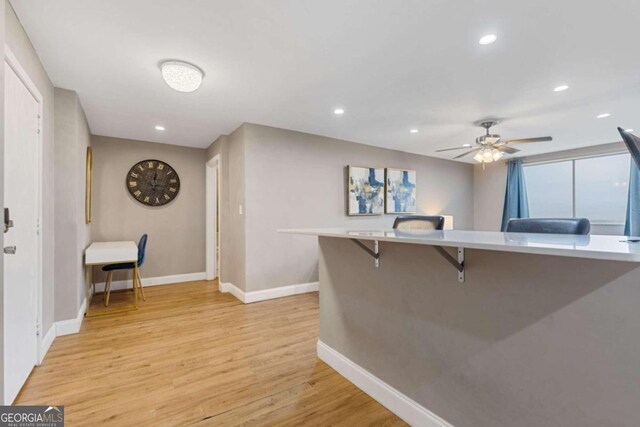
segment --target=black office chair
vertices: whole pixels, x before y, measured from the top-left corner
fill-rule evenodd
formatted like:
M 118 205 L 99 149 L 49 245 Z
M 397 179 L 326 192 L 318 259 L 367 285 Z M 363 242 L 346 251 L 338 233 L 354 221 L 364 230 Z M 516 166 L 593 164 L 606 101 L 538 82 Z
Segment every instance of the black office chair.
M 526 219 L 510 219 L 507 225 L 506 232 L 523 233 L 565 234 L 582 235 L 589 235 L 590 231 L 590 221 L 585 218 L 528 218 Z
M 393 225 L 393 229 L 404 230 L 443 230 L 445 219 L 443 216 L 433 216 L 411 215 L 401 215 L 396 218 Z

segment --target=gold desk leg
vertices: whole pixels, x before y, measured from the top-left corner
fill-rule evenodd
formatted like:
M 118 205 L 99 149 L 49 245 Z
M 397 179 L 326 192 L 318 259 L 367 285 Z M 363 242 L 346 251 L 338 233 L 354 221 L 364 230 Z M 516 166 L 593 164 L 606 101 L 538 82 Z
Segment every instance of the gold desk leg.
M 137 278 L 139 273 L 138 268 L 138 262 L 136 261 L 134 265 L 133 279 L 134 297 L 134 305 L 137 309 L 138 303 L 138 287 L 136 278 Z
M 90 306 L 91 302 L 90 297 L 90 286 L 89 269 L 93 267 L 90 266 L 85 264 L 85 294 L 86 292 L 85 298 L 86 302 L 85 311 L 85 316 L 89 315 Z

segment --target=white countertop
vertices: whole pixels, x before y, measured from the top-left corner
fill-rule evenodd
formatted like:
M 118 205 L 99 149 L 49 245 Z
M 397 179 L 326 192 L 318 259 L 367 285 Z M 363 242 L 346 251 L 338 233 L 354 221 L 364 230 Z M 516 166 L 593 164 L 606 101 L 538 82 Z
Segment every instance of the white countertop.
M 450 230 L 446 231 L 405 231 L 389 229 L 363 230 L 357 230 L 341 228 L 322 228 L 318 229 L 297 229 L 277 230 L 282 233 L 365 240 L 377 240 L 381 242 L 390 242 L 489 250 L 595 259 L 634 262 L 640 262 L 640 243 L 625 243 L 625 236 L 609 236 L 599 235 L 581 236 L 554 234 L 510 233 L 479 231 Z
M 114 263 L 131 262 L 137 261 L 138 255 L 138 247 L 134 241 L 115 241 L 111 242 L 93 242 L 85 251 L 85 265 L 101 265 Z

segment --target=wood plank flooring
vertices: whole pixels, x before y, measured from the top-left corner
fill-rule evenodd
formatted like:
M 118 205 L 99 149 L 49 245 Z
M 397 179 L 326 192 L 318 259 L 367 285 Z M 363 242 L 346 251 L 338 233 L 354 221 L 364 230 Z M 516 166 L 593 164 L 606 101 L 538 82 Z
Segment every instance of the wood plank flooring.
M 79 334 L 56 338 L 42 366 L 35 368 L 15 403 L 21 405 L 39 404 L 64 405 L 67 426 L 98 425 L 128 426 L 135 425 L 205 425 L 228 426 L 235 425 L 388 426 L 405 425 L 402 421 L 338 374 L 315 356 L 319 316 L 317 292 L 246 305 L 229 295 L 217 292 L 217 283 L 203 281 L 145 288 L 147 300 L 138 311 L 86 319 Z M 114 305 L 128 297 L 125 293 L 112 294 Z

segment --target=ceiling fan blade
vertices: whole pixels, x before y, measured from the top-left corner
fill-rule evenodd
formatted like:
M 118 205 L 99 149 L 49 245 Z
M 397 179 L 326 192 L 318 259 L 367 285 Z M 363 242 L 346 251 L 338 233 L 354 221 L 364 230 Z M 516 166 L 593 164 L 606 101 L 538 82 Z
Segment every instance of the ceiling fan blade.
M 468 145 L 466 146 L 462 146 L 453 148 L 449 148 L 445 149 L 436 150 L 436 152 L 440 152 L 456 150 L 472 148 L 470 147 L 472 146 Z
M 548 136 L 546 137 L 527 138 L 521 139 L 517 139 L 505 141 L 505 145 L 506 144 L 525 143 L 540 142 L 552 141 L 552 137 Z
M 506 146 L 507 145 L 498 145 L 500 146 L 495 146 L 494 148 L 502 152 L 509 154 L 514 154 L 520 151 L 522 151 L 521 150 Z
M 472 153 L 477 152 L 481 150 L 481 148 L 475 148 L 477 149 L 473 149 L 455 157 L 452 159 L 457 159 L 465 156 Z

